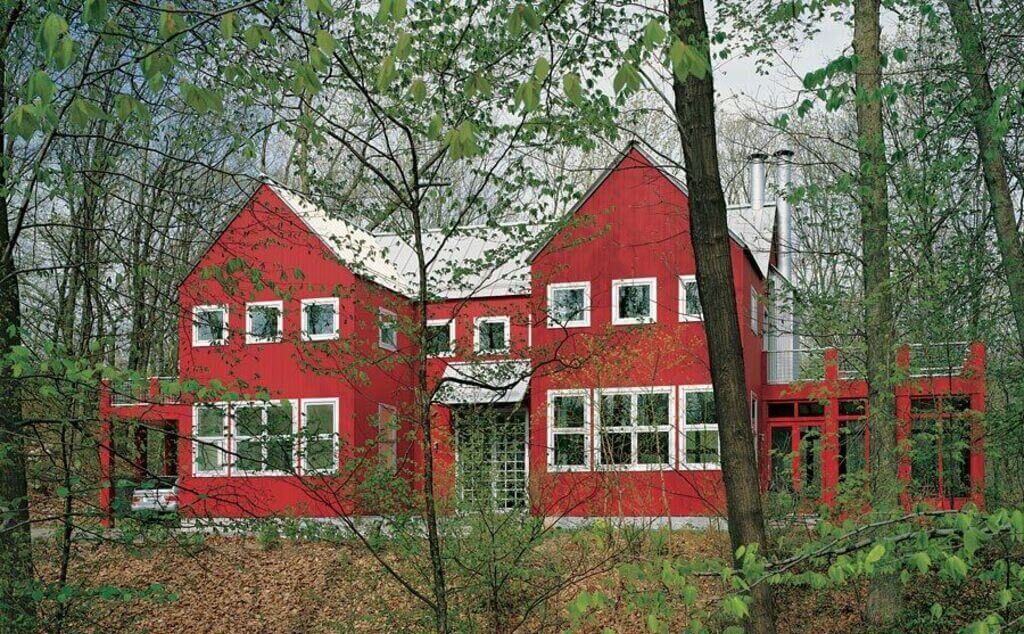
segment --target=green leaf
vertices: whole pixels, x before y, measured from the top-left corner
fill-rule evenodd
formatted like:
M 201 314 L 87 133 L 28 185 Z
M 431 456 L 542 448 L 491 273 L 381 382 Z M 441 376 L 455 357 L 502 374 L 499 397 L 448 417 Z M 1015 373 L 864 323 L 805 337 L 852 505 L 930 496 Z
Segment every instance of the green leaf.
M 514 93 L 514 100 L 516 105 L 522 107 L 524 111 L 528 113 L 533 111 L 539 106 L 540 98 L 540 90 L 538 85 L 535 80 L 531 79 L 524 82 L 517 87 Z
M 1013 593 L 1010 589 L 1004 588 L 997 593 L 997 599 L 999 604 L 1001 608 L 1005 608 L 1012 601 L 1013 597 Z
M 562 83 L 564 92 L 569 101 L 577 105 L 582 104 L 582 98 L 581 81 L 579 75 L 572 73 L 568 73 L 563 76 Z
M 39 36 L 39 41 L 49 58 L 53 56 L 61 39 L 68 33 L 68 27 L 67 23 L 61 15 L 50 13 L 43 21 L 40 27 Z
M 384 57 L 378 70 L 376 82 L 376 87 L 378 91 L 384 92 L 389 86 L 396 76 L 395 65 L 395 60 L 393 56 L 389 55 Z
M 324 29 L 318 29 L 315 35 L 316 46 L 326 55 L 331 55 L 334 51 L 336 47 L 335 39 L 330 32 Z
M 402 60 L 407 59 L 411 52 L 411 45 L 412 39 L 410 34 L 403 30 L 399 32 L 394 51 L 394 54 L 397 59 Z
M 158 33 L 161 38 L 166 40 L 171 38 L 180 32 L 185 30 L 185 26 L 180 16 L 180 14 L 172 10 L 174 5 L 165 5 L 167 8 L 160 13 L 158 24 Z
M 865 560 L 868 564 L 872 564 L 876 563 L 884 556 L 886 549 L 884 544 L 876 544 L 871 550 L 868 554 Z
M 37 99 L 43 103 L 47 103 L 51 102 L 56 94 L 57 88 L 55 83 L 45 71 L 39 70 L 31 74 L 26 84 L 26 97 L 27 101 L 34 101 Z
M 950 555 L 945 562 L 945 569 L 949 575 L 956 579 L 963 579 L 967 577 L 968 567 L 966 563 L 956 555 Z
M 620 67 L 613 80 L 613 88 L 616 93 L 625 94 L 636 91 L 640 85 L 640 76 L 633 64 L 629 62 L 625 62 Z
M 74 58 L 75 46 L 75 42 L 69 38 L 63 38 L 58 45 L 52 57 L 53 62 L 55 67 L 60 70 L 68 68 L 71 64 Z
M 647 24 L 644 31 L 643 40 L 644 46 L 649 49 L 653 48 L 664 41 L 667 35 L 659 19 L 652 18 Z
M 433 140 L 438 140 L 440 137 L 443 125 L 443 121 L 440 114 L 435 113 L 428 124 L 427 137 Z
M 376 18 L 377 22 L 384 22 L 390 18 L 392 10 L 392 0 L 380 0 L 378 11 Z
M 407 15 L 407 0 L 391 0 L 391 15 L 396 20 L 401 20 Z
M 931 559 L 927 552 L 921 551 L 913 554 L 910 558 L 911 563 L 915 566 L 920 573 L 924 574 L 930 569 L 931 563 Z
M 737 595 L 731 595 L 722 602 L 722 608 L 725 613 L 735 619 L 741 619 L 746 617 L 748 613 L 748 606 L 741 596 Z
M 906 50 L 902 48 L 895 48 L 892 53 L 894 58 L 896 62 L 902 63 L 906 61 L 907 57 Z
M 934 603 L 930 608 L 930 612 L 931 616 L 935 619 L 940 619 L 942 616 L 944 611 L 942 605 L 938 603 Z
M 424 81 L 420 79 L 416 79 L 411 84 L 409 90 L 410 95 L 415 103 L 418 104 L 422 103 L 426 97 L 426 85 Z
M 98 106 L 92 102 L 80 96 L 76 96 L 68 108 L 69 120 L 72 126 L 81 129 L 85 128 L 94 121 L 106 118 L 106 113 Z
M 545 57 L 541 56 L 536 59 L 533 73 L 533 77 L 539 82 L 543 82 L 547 77 L 550 71 L 550 62 Z
M 238 25 L 238 16 L 237 12 L 231 12 L 221 16 L 220 28 L 223 39 L 228 41 L 232 40 L 237 31 Z
M 107 0 L 85 0 L 83 11 L 83 17 L 86 23 L 94 27 L 102 26 L 107 20 L 108 10 Z

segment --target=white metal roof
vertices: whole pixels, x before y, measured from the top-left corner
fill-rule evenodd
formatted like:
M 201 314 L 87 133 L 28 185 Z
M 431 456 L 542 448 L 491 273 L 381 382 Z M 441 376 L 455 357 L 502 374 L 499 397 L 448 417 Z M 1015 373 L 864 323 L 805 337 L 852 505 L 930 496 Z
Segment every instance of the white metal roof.
M 762 275 L 767 278 L 768 274 L 775 220 L 775 204 L 765 205 L 759 208 L 749 205 L 734 206 L 727 208 L 727 219 L 730 232 L 743 246 L 747 248 L 753 257 L 754 261 Z
M 513 403 L 522 402 L 529 385 L 530 362 L 525 360 L 508 360 L 504 361 L 451 363 L 446 368 L 442 378 L 450 380 L 440 387 L 437 396 L 438 402 L 450 405 Z M 468 385 L 457 381 L 469 381 L 480 385 Z

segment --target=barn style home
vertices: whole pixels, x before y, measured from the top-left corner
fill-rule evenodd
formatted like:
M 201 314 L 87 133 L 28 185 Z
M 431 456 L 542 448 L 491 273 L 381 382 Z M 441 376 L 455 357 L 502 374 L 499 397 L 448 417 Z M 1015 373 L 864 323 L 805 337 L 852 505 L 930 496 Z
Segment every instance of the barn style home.
M 438 488 L 448 500 L 486 499 L 497 508 L 524 508 L 547 517 L 700 518 L 724 514 L 724 496 L 705 330 L 695 272 L 686 189 L 636 145 L 629 145 L 567 214 L 551 223 L 426 232 L 422 267 L 407 235 L 369 231 L 328 213 L 283 186 L 266 182 L 255 191 L 179 285 L 179 376 L 107 386 L 101 394 L 101 509 L 109 516 L 122 494 L 136 506 L 170 507 L 193 518 L 324 517 L 379 514 L 373 503 L 352 492 L 381 469 L 418 486 L 424 456 L 416 413 L 429 397 Z M 793 278 L 793 214 L 785 195 L 791 184 L 791 152 L 750 157 L 750 203 L 728 210 L 735 292 L 740 316 L 751 420 L 764 488 L 830 504 L 867 465 L 872 435 L 865 425 L 867 386 L 845 351 L 803 347 L 790 308 L 787 280 Z M 943 508 L 983 502 L 984 456 L 980 415 L 985 405 L 985 347 L 969 343 L 903 346 L 896 360 L 905 378 L 894 387 L 907 500 L 921 500 Z M 430 297 L 425 331 L 415 309 L 422 270 Z M 129 428 L 137 446 L 117 444 Z M 428 391 L 418 390 L 421 370 L 428 377 Z

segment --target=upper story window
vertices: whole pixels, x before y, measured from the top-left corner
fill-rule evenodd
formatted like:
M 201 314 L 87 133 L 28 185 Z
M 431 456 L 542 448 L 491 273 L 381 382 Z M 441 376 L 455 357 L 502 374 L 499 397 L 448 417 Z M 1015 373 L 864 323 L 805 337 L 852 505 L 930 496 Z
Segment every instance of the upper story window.
M 226 343 L 228 331 L 228 307 L 224 305 L 206 305 L 193 308 L 193 346 L 201 346 L 220 345 Z
M 453 318 L 448 320 L 428 320 L 426 328 L 427 355 L 437 357 L 448 357 L 454 355 L 455 329 L 455 322 Z
M 394 351 L 398 349 L 398 331 L 397 316 L 394 312 L 384 309 L 380 309 L 378 317 L 378 333 L 379 331 L 378 343 L 379 347 L 387 350 Z
M 644 388 L 640 389 L 606 390 L 600 391 L 598 412 L 599 444 L 598 461 L 604 466 L 644 468 L 669 466 L 673 447 L 673 405 L 672 388 Z
M 585 390 L 548 391 L 548 463 L 552 471 L 585 469 L 589 466 L 590 410 L 589 393 Z
M 613 281 L 612 290 L 612 323 L 618 325 L 649 323 L 656 321 L 656 313 L 657 291 L 655 278 L 643 278 L 641 279 L 617 280 Z
M 338 431 L 338 398 L 327 399 L 303 399 L 302 404 L 303 416 L 301 438 L 302 467 L 305 473 L 323 473 L 337 471 L 339 462 Z
M 548 313 L 547 320 L 549 328 L 578 327 L 585 327 L 590 325 L 590 282 L 580 282 L 576 283 L 560 283 L 548 285 Z
M 235 471 L 245 474 L 284 474 L 294 470 L 294 440 L 295 436 L 293 410 L 290 401 L 282 401 L 269 403 L 255 402 L 238 405 L 233 408 Z
M 494 354 L 507 353 L 510 348 L 510 317 L 501 317 L 482 317 L 474 319 L 474 351 L 482 354 Z
M 683 442 L 683 462 L 685 467 L 702 469 L 719 468 L 720 463 L 719 434 L 713 394 L 710 386 L 681 387 Z
M 760 303 L 759 296 L 755 287 L 751 286 L 750 289 L 750 329 L 756 334 L 760 334 Z
M 301 299 L 302 322 L 301 326 L 303 339 L 309 341 L 316 341 L 337 339 L 339 331 L 339 305 L 338 298 Z
M 680 276 L 679 281 L 679 321 L 702 321 L 703 317 L 699 294 L 698 285 L 695 276 Z
M 247 304 L 246 315 L 246 343 L 266 343 L 277 342 L 281 340 L 283 331 L 283 305 L 281 301 L 268 301 L 266 302 L 256 302 Z

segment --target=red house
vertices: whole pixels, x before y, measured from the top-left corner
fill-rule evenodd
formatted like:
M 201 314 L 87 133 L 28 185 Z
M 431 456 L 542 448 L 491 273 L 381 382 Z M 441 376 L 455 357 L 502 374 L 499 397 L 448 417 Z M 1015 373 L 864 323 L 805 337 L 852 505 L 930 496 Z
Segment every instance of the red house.
M 383 468 L 415 483 L 423 458 L 415 414 L 429 400 L 440 487 L 453 500 L 484 498 L 500 508 L 524 507 L 548 517 L 704 517 L 725 513 L 706 341 L 690 240 L 686 189 L 632 144 L 557 225 L 462 228 L 455 233 L 429 232 L 424 236 L 429 303 L 425 333 L 416 315 L 420 265 L 415 251 L 402 235 L 373 234 L 328 214 L 280 185 L 262 184 L 177 288 L 180 308 L 178 377 L 106 388 L 101 395 L 103 489 L 100 506 L 110 514 L 118 472 L 130 467 L 137 481 L 158 470 L 173 483 L 180 512 L 191 517 L 333 516 L 382 512 L 358 494 L 359 484 Z M 736 296 L 740 312 L 751 416 L 764 487 L 831 504 L 865 466 L 871 439 L 864 423 L 867 386 L 838 350 L 803 350 L 785 298 L 792 267 L 792 213 L 784 196 L 766 203 L 766 155 L 751 156 L 751 204 L 728 210 Z M 984 460 L 980 416 L 985 404 L 984 347 L 977 343 L 902 348 L 897 360 L 906 377 L 895 387 L 907 496 L 944 507 L 983 502 Z M 778 193 L 788 191 L 790 153 L 779 151 L 771 161 Z M 128 421 L 137 421 L 136 452 L 118 450 L 114 432 Z M 164 431 L 163 451 L 152 449 L 147 434 Z M 427 393 L 418 389 L 421 369 L 430 380 Z

